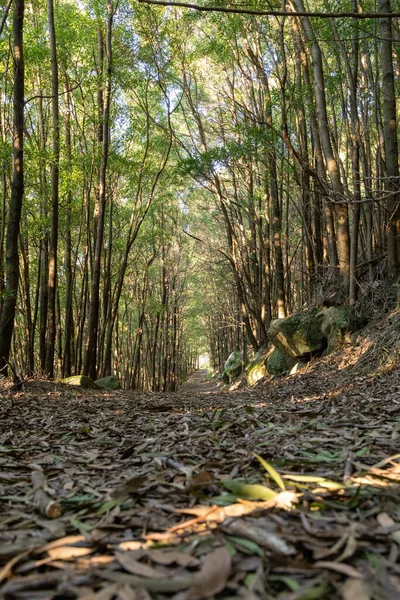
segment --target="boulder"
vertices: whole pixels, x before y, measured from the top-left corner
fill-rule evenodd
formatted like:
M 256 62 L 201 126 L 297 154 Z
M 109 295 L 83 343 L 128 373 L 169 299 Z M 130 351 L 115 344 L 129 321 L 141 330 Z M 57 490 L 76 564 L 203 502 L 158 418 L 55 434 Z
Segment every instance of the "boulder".
M 101 389 L 93 380 L 86 376 L 80 375 L 75 375 L 61 380 L 61 383 L 68 385 L 79 386 L 85 389 L 93 389 L 97 390 Z
M 321 331 L 328 341 L 326 352 L 327 354 L 341 348 L 346 343 L 350 341 L 350 334 L 349 330 L 350 326 L 349 311 L 348 307 L 338 306 L 330 306 L 322 309 L 316 316 L 320 323 Z
M 327 345 L 327 339 L 323 334 L 320 325 L 320 320 L 316 318 L 316 311 L 310 311 L 308 312 L 296 314 L 286 318 L 277 319 L 271 322 L 268 332 L 269 338 L 277 350 L 286 356 L 298 359 L 309 359 L 314 355 L 319 355 L 324 351 Z
M 271 349 L 261 348 L 254 356 L 246 368 L 246 381 L 248 385 L 253 386 L 258 381 L 264 377 L 267 373 L 267 360 L 271 353 Z
M 120 381 L 116 375 L 110 375 L 112 376 L 107 376 L 103 378 L 96 380 L 96 385 L 104 389 L 109 390 L 117 390 L 121 389 Z
M 234 350 L 229 356 L 226 362 L 225 361 L 224 369 L 222 373 L 222 378 L 225 383 L 231 383 L 241 374 L 242 370 L 242 356 L 240 350 Z
M 292 357 L 290 357 L 284 354 L 279 350 L 276 347 L 271 354 L 270 354 L 266 364 L 266 368 L 269 374 L 274 375 L 282 375 L 286 373 L 291 371 L 296 364 L 298 364 L 298 360 Z

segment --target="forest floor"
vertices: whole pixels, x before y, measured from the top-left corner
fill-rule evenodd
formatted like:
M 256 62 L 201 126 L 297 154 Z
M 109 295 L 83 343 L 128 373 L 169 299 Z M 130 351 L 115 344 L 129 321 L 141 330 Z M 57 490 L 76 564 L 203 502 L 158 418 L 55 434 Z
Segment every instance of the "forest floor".
M 99 392 L 34 381 L 17 394 L 0 396 L 0 599 L 40 599 L 125 600 L 218 598 L 299 600 L 326 599 L 361 600 L 398 600 L 400 596 L 400 372 L 399 347 L 400 315 L 398 311 L 376 329 L 336 355 L 311 362 L 305 371 L 283 379 L 264 381 L 254 388 L 225 391 L 206 381 L 202 372 L 175 393 Z M 267 461 L 263 466 L 255 454 Z

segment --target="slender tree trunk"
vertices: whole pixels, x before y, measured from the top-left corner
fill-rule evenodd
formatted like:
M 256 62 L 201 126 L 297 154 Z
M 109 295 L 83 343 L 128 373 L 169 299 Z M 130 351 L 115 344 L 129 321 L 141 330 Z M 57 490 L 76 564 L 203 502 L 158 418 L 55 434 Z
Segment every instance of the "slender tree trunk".
M 328 122 L 328 118 L 322 55 L 320 47 L 308 17 L 301 17 L 304 33 L 311 47 L 311 52 L 313 61 L 314 85 L 317 113 L 317 119 L 322 147 L 332 188 L 334 207 L 337 220 L 337 239 L 340 275 L 343 281 L 347 283 L 349 279 L 350 269 L 350 239 L 348 213 L 348 206 L 346 202 L 338 163 L 333 150 Z M 303 0 L 294 0 L 294 5 L 299 12 L 305 12 Z
M 112 0 L 107 0 L 107 9 L 108 15 L 107 24 L 106 47 L 106 59 L 107 71 L 104 97 L 103 118 L 102 116 L 103 126 L 102 153 L 101 159 L 99 181 L 99 195 L 95 246 L 93 263 L 88 328 L 88 341 L 83 372 L 95 381 L 97 374 L 97 352 L 99 317 L 100 295 L 101 259 L 103 243 L 106 196 L 106 186 L 108 155 L 109 151 L 110 125 L 111 84 L 112 68 L 112 26 L 114 11 Z
M 358 66 L 359 58 L 358 23 L 355 23 L 355 34 L 352 43 L 352 60 L 348 67 L 348 73 L 350 85 L 351 136 L 351 156 L 353 187 L 354 200 L 351 242 L 350 265 L 350 279 L 349 302 L 350 306 L 354 305 L 357 299 L 358 288 L 357 281 L 357 268 L 361 206 L 361 184 L 360 161 L 360 129 L 357 98 Z M 357 11 L 358 7 L 358 0 L 353 0 L 352 4 L 353 10 Z
M 399 162 L 396 114 L 396 98 L 395 94 L 393 60 L 392 25 L 390 16 L 391 10 L 390 0 L 378 0 L 380 12 L 389 16 L 380 20 L 381 53 L 383 85 L 382 84 L 383 98 L 384 137 L 387 179 L 386 184 L 387 198 L 388 238 L 387 261 L 389 278 L 394 279 L 399 275 L 400 255 L 400 193 Z
M 34 371 L 34 330 L 32 320 L 30 284 L 29 246 L 27 240 L 20 235 L 20 250 L 22 261 L 22 289 L 20 295 L 21 297 L 23 294 L 23 302 L 24 306 L 23 313 L 25 325 L 25 348 L 25 365 L 26 373 L 30 378 Z
M 53 0 L 48 0 L 48 17 L 50 46 L 52 90 L 52 154 L 51 177 L 51 224 L 49 254 L 48 293 L 48 312 L 47 331 L 46 350 L 45 373 L 50 379 L 54 379 L 54 363 L 55 345 L 57 330 L 57 312 L 56 308 L 57 294 L 57 264 L 58 230 L 59 196 L 59 170 L 60 148 L 59 114 L 58 81 L 59 77 L 58 73 L 57 50 L 54 17 L 54 9 Z
M 65 248 L 65 255 L 66 297 L 64 354 L 63 358 L 62 373 L 64 378 L 71 376 L 72 372 L 72 348 L 71 348 L 73 324 L 72 296 L 73 286 L 72 262 L 71 255 L 72 251 L 71 232 L 72 191 L 69 187 L 67 194 L 66 219 Z M 66 77 L 64 93 L 65 101 L 65 146 L 67 166 L 68 173 L 71 174 L 72 162 L 71 135 L 71 121 L 70 94 L 68 90 L 68 81 Z
M 14 95 L 13 104 L 14 108 L 13 125 L 13 172 L 6 238 L 6 281 L 3 308 L 0 320 L 0 372 L 7 376 L 7 367 L 10 354 L 14 323 L 19 281 L 19 261 L 18 244 L 24 189 L 24 153 L 23 149 L 24 135 L 24 71 L 23 48 L 24 0 L 14 0 L 13 30 L 14 70 Z

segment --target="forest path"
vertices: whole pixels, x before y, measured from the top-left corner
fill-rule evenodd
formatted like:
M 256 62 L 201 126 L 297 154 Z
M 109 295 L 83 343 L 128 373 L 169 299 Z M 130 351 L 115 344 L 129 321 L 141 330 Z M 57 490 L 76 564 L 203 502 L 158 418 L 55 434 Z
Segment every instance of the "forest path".
M 47 600 L 58 598 L 88 600 L 190 600 L 213 597 L 257 600 L 354 599 L 400 598 L 399 541 L 400 454 L 400 370 L 375 376 L 349 373 L 319 361 L 320 368 L 260 386 L 231 392 L 203 393 L 205 382 L 200 372 L 176 393 L 101 392 L 50 384 L 32 386 L 14 396 L 0 396 L 0 599 Z M 269 475 L 254 454 L 268 461 Z
M 187 381 L 178 387 L 178 392 L 193 393 L 197 394 L 208 393 L 215 393 L 219 391 L 219 385 L 214 381 L 207 379 L 208 375 L 208 370 L 198 370 L 191 373 Z

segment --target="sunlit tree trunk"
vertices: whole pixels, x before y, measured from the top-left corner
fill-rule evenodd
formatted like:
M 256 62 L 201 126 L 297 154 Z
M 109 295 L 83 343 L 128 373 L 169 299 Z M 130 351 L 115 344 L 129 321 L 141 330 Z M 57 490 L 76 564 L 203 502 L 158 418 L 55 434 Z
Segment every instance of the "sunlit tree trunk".
M 321 143 L 332 188 L 334 208 L 337 221 L 337 240 L 340 274 L 342 279 L 346 284 L 349 280 L 350 270 L 350 235 L 349 230 L 348 207 L 344 193 L 338 162 L 333 150 L 328 120 L 322 53 L 318 42 L 308 17 L 300 17 L 306 38 L 310 45 L 313 62 L 314 85 L 317 114 L 317 120 Z M 299 12 L 305 12 L 303 0 L 294 0 L 294 5 Z
M 388 275 L 392 280 L 399 275 L 400 253 L 400 194 L 399 163 L 396 114 L 396 100 L 394 80 L 393 57 L 392 25 L 390 16 L 380 19 L 381 54 L 382 66 L 382 80 L 385 156 L 387 176 L 386 184 L 387 198 L 386 204 L 388 225 L 387 255 Z M 379 0 L 378 4 L 381 13 L 390 15 L 391 11 L 390 0 Z

